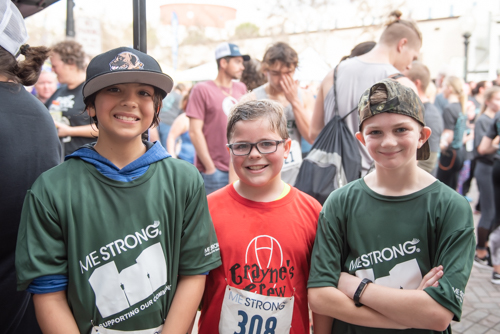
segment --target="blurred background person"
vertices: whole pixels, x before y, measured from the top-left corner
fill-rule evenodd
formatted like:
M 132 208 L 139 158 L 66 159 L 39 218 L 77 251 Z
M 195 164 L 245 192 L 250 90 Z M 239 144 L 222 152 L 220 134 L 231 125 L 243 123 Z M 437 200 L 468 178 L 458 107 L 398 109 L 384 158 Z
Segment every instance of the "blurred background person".
M 52 53 L 50 58 L 53 70 L 56 75 L 58 80 L 61 85 L 57 91 L 47 100 L 45 104 L 54 119 L 55 124 L 58 131 L 58 135 L 61 139 L 63 149 L 61 153 L 62 159 L 67 155 L 72 153 L 81 146 L 95 141 L 98 133 L 97 128 L 90 125 L 90 119 L 85 110 L 85 106 L 83 100 L 82 90 L 86 75 L 86 57 L 81 44 L 71 40 L 60 42 L 53 46 Z
M 484 268 L 489 268 L 489 263 L 487 245 L 488 238 L 493 226 L 495 215 L 495 207 L 494 186 L 492 180 L 493 166 L 495 158 L 495 153 L 485 154 L 479 151 L 479 146 L 483 138 L 492 126 L 494 126 L 494 119 L 500 108 L 500 87 L 496 86 L 487 89 L 484 95 L 484 102 L 479 116 L 475 124 L 474 141 L 474 152 L 476 160 L 475 176 L 479 193 L 479 202 L 481 210 L 481 216 L 478 223 L 477 230 L 477 239 L 476 252 L 474 260 L 474 265 Z M 496 139 L 496 144 L 498 144 L 498 139 Z
M 315 104 L 310 135 L 310 140 L 315 140 L 323 128 L 334 117 L 334 105 L 338 105 L 340 117 L 344 117 L 357 106 L 360 98 L 364 91 L 376 82 L 388 77 L 397 75 L 411 66 L 412 61 L 417 59 L 422 43 L 422 34 L 414 21 L 401 19 L 402 12 L 395 11 L 390 14 L 389 19 L 377 45 L 370 51 L 363 55 L 347 59 L 338 65 L 336 84 L 338 101 L 335 101 L 333 86 L 334 69 L 328 74 L 323 81 Z M 373 160 L 369 155 L 365 147 L 358 141 L 358 145 L 361 155 L 362 173 L 363 177 L 371 167 Z M 345 123 L 353 135 L 359 130 L 358 113 L 353 112 L 345 118 Z M 404 76 L 397 79 L 400 83 L 414 87 L 413 83 Z
M 57 78 L 55 74 L 51 71 L 42 71 L 37 82 L 35 83 L 34 88 L 36 92 L 36 96 L 41 102 L 45 104 L 48 99 L 54 94 L 57 89 Z
M 244 62 L 244 68 L 240 81 L 246 85 L 248 92 L 254 91 L 254 89 L 267 83 L 267 79 L 266 75 L 262 72 L 261 67 L 261 62 L 256 59 L 251 59 Z
M 178 83 L 174 88 L 165 98 L 163 102 L 162 108 L 160 110 L 160 122 L 158 128 L 160 141 L 162 146 L 166 148 L 166 141 L 171 127 L 176 117 L 180 115 L 183 111 L 180 105 L 183 98 L 187 92 L 186 86 L 182 83 Z
M 470 190 L 470 186 L 474 173 L 476 163 L 473 152 L 474 148 L 474 134 L 476 115 L 476 107 L 472 101 L 468 100 L 466 103 L 466 128 L 464 132 L 463 144 L 464 154 L 464 163 L 459 175 L 457 187 L 457 191 L 465 197 L 469 202 L 472 202 L 472 198 L 468 197 L 467 194 Z
M 474 103 L 477 113 L 479 113 L 484 102 L 484 98 L 485 92 L 488 88 L 492 87 L 492 82 L 490 81 L 479 81 L 471 91 L 471 95 L 473 95 L 468 99 Z
M 186 94 L 181 101 L 181 113 L 173 122 L 166 141 L 167 150 L 174 158 L 178 158 L 194 164 L 195 150 L 189 135 L 189 125 L 190 119 L 186 116 L 185 112 L 188 103 L 191 90 Z
M 431 153 L 429 159 L 425 160 L 418 160 L 418 166 L 432 174 L 437 164 L 437 160 L 440 149 L 439 146 L 440 138 L 444 128 L 442 116 L 438 109 L 432 104 L 426 94 L 427 89 L 430 81 L 430 71 L 424 64 L 418 61 L 413 61 L 411 68 L 404 73 L 415 85 L 417 87 L 418 95 L 425 107 L 424 119 L 426 126 L 430 127 L 432 131 L 431 135 L 428 139 Z
M 242 98 L 242 101 L 266 99 L 270 99 L 280 103 L 283 107 L 287 122 L 287 128 L 292 142 L 290 152 L 283 165 L 281 174 L 282 180 L 292 186 L 294 185 L 302 162 L 302 153 L 301 142 L 303 137 L 307 142 L 312 142 L 309 138 L 309 130 L 314 102 L 314 98 L 310 91 L 300 88 L 298 81 L 293 79 L 296 69 L 299 64 L 299 58 L 297 52 L 289 45 L 283 42 L 277 42 L 269 47 L 265 52 L 262 63 L 262 70 L 267 78 L 267 83 L 256 88 Z
M 0 150 L 1 162 L 0 185 L 0 225 L 2 230 L 0 248 L 0 293 L 2 300 L 0 304 L 0 333 L 41 333 L 35 318 L 34 310 L 29 292 L 17 291 L 16 273 L 14 264 L 16 243 L 23 202 L 28 190 L 39 175 L 58 164 L 60 147 L 53 121 L 44 105 L 22 86 L 32 86 L 37 81 L 44 61 L 48 58 L 49 49 L 45 47 L 31 47 L 23 44 L 28 38 L 23 19 L 16 6 L 10 1 L 0 1 L 0 114 L 2 118 L 0 125 L 0 140 L 2 144 Z M 26 58 L 22 61 L 17 61 L 18 52 Z
M 439 167 L 436 177 L 442 182 L 456 190 L 458 181 L 458 175 L 462 167 L 464 159 L 463 141 L 464 133 L 466 129 L 466 122 L 467 118 L 465 112 L 467 97 L 464 92 L 463 87 L 463 82 L 459 77 L 451 76 L 444 79 L 442 92 L 443 96 L 449 103 L 443 110 L 443 117 L 444 129 L 440 140 L 441 156 L 440 154 Z

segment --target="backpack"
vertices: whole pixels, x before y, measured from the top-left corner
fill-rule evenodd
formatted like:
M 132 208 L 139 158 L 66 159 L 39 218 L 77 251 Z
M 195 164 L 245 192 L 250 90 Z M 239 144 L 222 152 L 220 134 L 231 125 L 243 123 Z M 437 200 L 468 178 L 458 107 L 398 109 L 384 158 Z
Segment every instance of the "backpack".
M 333 83 L 335 101 L 334 108 L 334 116 L 323 129 L 318 136 L 309 153 L 302 163 L 294 186 L 300 190 L 310 195 L 323 204 L 331 192 L 356 179 L 360 178 L 361 174 L 361 157 L 356 139 L 350 131 L 344 121 L 357 107 L 341 118 L 338 111 L 336 85 L 338 64 L 334 71 L 334 85 Z

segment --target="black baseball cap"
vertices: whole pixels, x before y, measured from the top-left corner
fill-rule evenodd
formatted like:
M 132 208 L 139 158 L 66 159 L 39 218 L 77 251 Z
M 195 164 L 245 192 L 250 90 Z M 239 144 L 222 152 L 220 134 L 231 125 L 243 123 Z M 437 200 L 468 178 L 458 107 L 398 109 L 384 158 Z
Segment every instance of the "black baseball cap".
M 83 95 L 84 99 L 90 95 L 104 88 L 115 84 L 130 83 L 139 83 L 146 84 L 159 88 L 163 93 L 163 99 L 172 90 L 173 84 L 172 78 L 161 71 L 161 67 L 154 58 L 144 53 L 134 49 L 126 47 L 120 47 L 101 54 L 92 59 L 89 64 L 86 71 L 86 80 L 83 89 Z

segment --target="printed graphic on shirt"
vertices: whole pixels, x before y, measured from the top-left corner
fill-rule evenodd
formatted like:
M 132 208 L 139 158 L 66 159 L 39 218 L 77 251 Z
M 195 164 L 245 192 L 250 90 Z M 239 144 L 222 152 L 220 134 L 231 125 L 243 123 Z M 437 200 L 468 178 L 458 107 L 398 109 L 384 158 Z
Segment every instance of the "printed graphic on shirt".
M 231 109 L 238 101 L 233 97 L 232 96 L 228 96 L 223 100 L 222 105 L 222 109 L 226 115 L 227 116 L 228 116 Z
M 159 228 L 160 222 L 156 220 L 153 224 L 132 234 L 127 235 L 122 239 L 118 239 L 103 246 L 87 255 L 84 261 L 79 261 L 81 274 L 92 271 L 88 281 L 94 291 L 96 306 L 103 319 L 111 316 L 115 318 L 105 322 L 102 327 L 107 327 L 133 316 L 157 302 L 171 287 L 167 285 L 167 264 L 161 243 L 156 240 L 161 234 Z M 127 252 L 143 244 L 154 243 L 142 251 L 135 259 L 130 258 L 131 264 L 119 272 L 115 261 L 105 262 Z M 121 316 L 117 314 L 128 309 L 135 306 L 133 310 Z
M 369 279 L 375 283 L 383 286 L 402 289 L 417 289 L 423 277 L 417 259 L 411 254 L 419 253 L 420 251 L 417 245 L 421 241 L 415 238 L 403 243 L 364 254 L 349 263 L 349 272 L 354 271 L 356 276 Z M 391 266 L 391 262 L 395 263 L 389 271 L 389 275 L 381 277 L 376 277 L 374 270 L 378 265 L 384 265 L 387 269 L 387 263 Z M 403 262 L 399 262 L 398 258 L 408 258 Z
M 256 292 L 262 295 L 271 296 L 280 296 L 284 298 L 285 294 L 291 295 L 293 287 L 286 285 L 286 281 L 293 279 L 294 275 L 294 267 L 290 260 L 285 258 L 285 255 L 279 241 L 274 237 L 266 235 L 261 235 L 252 239 L 247 246 L 245 256 L 244 263 L 236 263 L 230 267 L 230 285 L 246 291 Z

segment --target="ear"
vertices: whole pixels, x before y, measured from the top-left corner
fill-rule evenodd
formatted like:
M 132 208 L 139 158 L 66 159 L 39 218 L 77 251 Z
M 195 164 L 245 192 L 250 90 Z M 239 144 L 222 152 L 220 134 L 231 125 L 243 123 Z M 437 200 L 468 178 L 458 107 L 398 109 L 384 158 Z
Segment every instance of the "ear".
M 358 140 L 360 142 L 365 146 L 366 146 L 365 140 L 363 134 L 361 132 L 357 132 L 355 135 L 355 136 Z
M 96 116 L 96 112 L 94 107 L 90 107 L 90 105 L 86 110 L 88 114 L 91 118 Z
M 426 141 L 428 140 L 431 135 L 432 131 L 429 127 L 425 126 L 424 128 L 423 126 L 420 132 L 420 136 L 418 146 L 418 148 L 421 148 Z
M 285 149 L 284 154 L 284 159 L 287 159 L 291 149 L 291 145 L 292 141 L 289 137 L 288 140 L 287 138 L 284 144 L 283 144 Z
M 224 58 L 223 57 L 220 61 L 220 67 L 224 69 L 226 68 L 228 64 L 228 60 Z
M 408 44 L 408 40 L 407 38 L 403 38 L 401 39 L 400 39 L 397 45 L 397 50 L 400 54 L 402 52 L 403 48 L 407 46 Z

